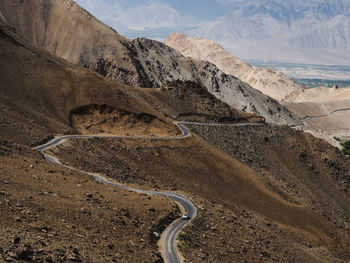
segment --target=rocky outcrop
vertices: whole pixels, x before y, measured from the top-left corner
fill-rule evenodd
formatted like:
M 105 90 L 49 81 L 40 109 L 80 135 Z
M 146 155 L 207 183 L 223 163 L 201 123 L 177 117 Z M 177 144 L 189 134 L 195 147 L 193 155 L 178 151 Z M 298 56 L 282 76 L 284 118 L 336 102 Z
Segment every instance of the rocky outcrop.
M 38 46 L 46 49 L 52 53 L 71 62 L 91 69 L 112 80 L 137 87 L 148 88 L 155 88 L 162 87 L 170 81 L 176 80 L 185 81 L 193 81 L 205 87 L 212 94 L 235 108 L 263 116 L 267 121 L 281 124 L 294 123 L 294 119 L 288 111 L 276 101 L 261 93 L 235 77 L 219 70 L 214 64 L 185 57 L 174 49 L 162 43 L 152 40 L 144 39 L 128 40 L 98 20 L 71 0 L 29 0 L 25 1 L 15 0 L 3 0 L 0 4 L 0 9 L 10 25 L 16 28 L 17 32 L 31 41 Z
M 174 48 L 185 56 L 194 58 L 196 59 L 208 61 L 216 65 L 219 69 L 227 74 L 234 75 L 247 83 L 254 88 L 275 99 L 281 100 L 292 92 L 300 89 L 301 91 L 302 87 L 290 79 L 284 74 L 281 72 L 276 70 L 252 67 L 247 63 L 238 58 L 233 56 L 217 43 L 213 41 L 200 38 L 191 37 L 178 33 L 173 33 L 163 42 L 166 44 Z

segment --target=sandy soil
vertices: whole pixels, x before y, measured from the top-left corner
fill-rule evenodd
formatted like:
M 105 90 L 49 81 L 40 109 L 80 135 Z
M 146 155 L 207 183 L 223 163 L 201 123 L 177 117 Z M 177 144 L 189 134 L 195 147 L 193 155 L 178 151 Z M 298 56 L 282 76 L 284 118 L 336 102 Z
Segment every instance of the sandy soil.
M 295 116 L 301 119 L 306 117 L 319 116 L 323 116 L 332 114 L 332 112 L 339 110 L 345 109 L 349 109 L 350 107 L 350 100 L 340 100 L 339 101 L 335 101 L 313 102 L 308 102 L 292 103 L 284 102 L 284 104 L 289 110 L 295 114 Z
M 323 139 L 329 143 L 339 148 L 341 148 L 338 142 L 334 140 L 334 137 L 347 138 L 350 134 L 350 123 L 347 121 L 350 117 L 350 100 L 346 100 L 346 97 L 343 97 L 343 100 L 331 100 L 320 102 L 303 102 L 295 103 L 283 102 L 284 105 L 296 116 L 303 120 L 304 125 L 303 130 L 310 133 L 319 138 Z

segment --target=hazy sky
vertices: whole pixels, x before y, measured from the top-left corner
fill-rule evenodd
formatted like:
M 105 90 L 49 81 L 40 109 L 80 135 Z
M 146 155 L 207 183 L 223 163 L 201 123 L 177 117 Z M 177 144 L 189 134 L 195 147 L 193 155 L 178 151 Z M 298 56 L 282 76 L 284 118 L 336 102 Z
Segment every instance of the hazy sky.
M 135 29 L 136 19 L 140 22 L 137 29 L 145 23 L 144 27 L 151 27 L 162 21 L 162 23 L 158 24 L 159 27 L 177 24 L 181 26 L 184 24 L 188 24 L 214 20 L 226 14 L 230 11 L 238 9 L 242 6 L 249 6 L 250 4 L 264 8 L 264 6 L 275 6 L 277 13 L 279 8 L 289 7 L 287 11 L 294 11 L 302 9 L 309 5 L 323 1 L 330 2 L 339 0 L 131 0 L 76 0 L 77 3 L 89 11 L 98 18 L 111 26 L 121 24 Z M 140 20 L 140 16 L 146 17 Z M 350 0 L 340 0 L 341 1 L 350 1 Z
M 226 10 L 224 4 L 222 3 L 230 0 L 164 0 L 160 1 L 152 0 L 102 0 L 98 1 L 92 0 L 76 0 L 77 3 L 101 19 L 113 19 L 110 16 L 116 17 L 123 14 L 126 9 L 129 14 L 132 9 L 142 8 L 146 8 L 154 3 L 166 5 L 171 9 L 177 12 L 180 17 L 192 18 L 194 20 L 210 20 L 224 14 Z M 153 10 L 155 15 L 158 10 Z M 146 11 L 143 15 L 147 15 Z
M 123 35 L 130 38 L 145 37 L 160 40 L 164 39 L 172 32 L 178 32 L 193 36 L 214 40 L 241 58 L 270 60 L 287 61 L 300 61 L 304 63 L 349 64 L 350 50 L 350 0 L 97 0 L 76 0 L 77 3 L 108 25 Z

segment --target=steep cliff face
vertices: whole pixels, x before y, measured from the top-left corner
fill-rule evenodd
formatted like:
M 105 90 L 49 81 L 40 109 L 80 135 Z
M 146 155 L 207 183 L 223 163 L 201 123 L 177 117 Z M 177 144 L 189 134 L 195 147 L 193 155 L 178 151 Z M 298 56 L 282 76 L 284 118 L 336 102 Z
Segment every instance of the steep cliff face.
M 290 79 L 283 73 L 275 70 L 270 69 L 254 68 L 247 63 L 232 55 L 219 45 L 213 41 L 200 38 L 191 37 L 177 33 L 173 33 L 163 42 L 166 44 L 174 48 L 185 56 L 196 59 L 208 61 L 216 65 L 219 69 L 227 74 L 234 75 L 252 86 L 252 87 L 277 100 L 281 100 L 292 92 L 303 89 L 302 87 Z
M 182 56 L 179 52 L 159 42 L 145 39 L 128 40 L 98 20 L 81 8 L 73 0 L 30 0 L 26 1 L 14 0 L 5 0 L 0 3 L 0 9 L 9 24 L 16 28 L 17 32 L 37 45 L 48 50 L 52 53 L 71 62 L 94 70 L 109 79 L 137 87 L 148 88 L 162 87 L 170 81 L 176 80 L 197 82 L 218 98 L 238 109 L 263 116 L 268 122 L 283 123 L 294 123 L 294 119 L 288 111 L 272 99 L 255 90 L 235 77 L 224 73 L 211 63 L 200 61 Z

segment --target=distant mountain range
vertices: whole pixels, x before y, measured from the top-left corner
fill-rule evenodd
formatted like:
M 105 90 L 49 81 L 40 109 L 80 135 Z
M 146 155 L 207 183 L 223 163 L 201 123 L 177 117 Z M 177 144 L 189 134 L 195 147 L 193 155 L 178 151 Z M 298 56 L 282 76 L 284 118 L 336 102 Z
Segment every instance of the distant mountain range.
M 289 62 L 350 65 L 350 0 L 310 0 L 306 1 L 296 0 L 235 0 L 175 1 L 165 0 L 149 1 L 145 0 L 131 1 L 119 1 L 103 0 L 98 2 L 90 0 L 79 0 L 75 1 L 121 33 L 132 38 L 139 36 L 161 39 L 165 39 L 170 32 L 176 31 L 190 35 L 213 40 L 218 42 L 236 56 L 246 59 L 257 59 Z

